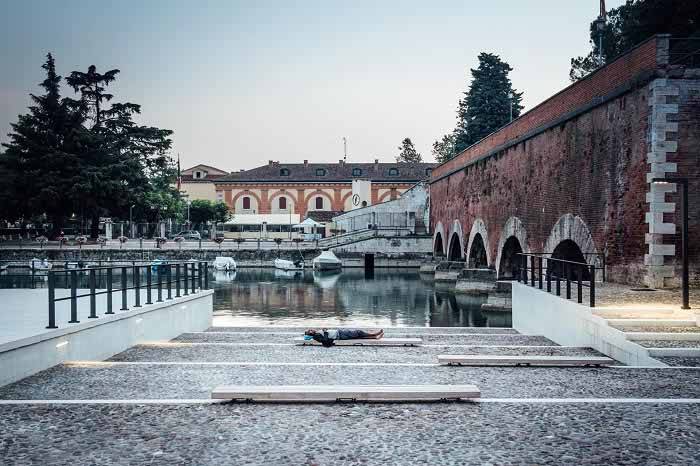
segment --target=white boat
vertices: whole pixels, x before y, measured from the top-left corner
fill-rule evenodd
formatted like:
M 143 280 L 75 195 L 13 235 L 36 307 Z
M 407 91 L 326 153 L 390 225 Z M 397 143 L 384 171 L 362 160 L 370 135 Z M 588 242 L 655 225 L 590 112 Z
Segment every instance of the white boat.
M 231 282 L 235 280 L 237 273 L 235 270 L 228 271 L 224 270 L 215 270 L 213 273 L 214 280 L 218 282 Z
M 214 269 L 218 270 L 233 271 L 237 269 L 237 265 L 235 261 L 232 257 L 216 257 L 212 265 L 213 265 Z
M 304 269 L 304 263 L 303 260 L 293 261 L 277 258 L 274 262 L 274 267 L 281 270 L 288 271 L 299 271 Z
M 313 259 L 312 263 L 313 265 L 313 269 L 322 271 L 325 270 L 339 270 L 342 266 L 342 262 L 335 255 L 332 251 L 328 250 L 323 250 L 320 255 Z
M 36 270 L 51 270 L 52 266 L 52 264 L 46 259 L 44 259 L 32 258 L 29 265 L 31 269 Z

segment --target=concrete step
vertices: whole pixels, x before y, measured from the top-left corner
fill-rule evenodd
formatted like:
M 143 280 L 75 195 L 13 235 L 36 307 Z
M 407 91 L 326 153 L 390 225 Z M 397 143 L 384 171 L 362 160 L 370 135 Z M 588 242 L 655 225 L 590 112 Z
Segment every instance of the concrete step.
M 352 347 L 338 348 L 313 348 L 297 346 L 234 346 L 226 344 L 178 343 L 166 343 L 159 344 L 138 345 L 112 357 L 108 361 L 135 362 L 226 362 L 322 364 L 436 364 L 438 354 L 512 355 L 571 356 L 603 356 L 591 348 L 548 346 L 442 346 L 363 348 Z
M 580 356 L 576 357 L 566 356 L 525 356 L 521 355 L 513 356 L 491 355 L 439 355 L 438 360 L 439 364 L 452 365 L 493 366 L 555 366 L 562 367 L 566 366 L 573 367 L 600 366 L 607 366 L 615 364 L 616 360 L 606 357 L 586 357 Z
M 648 339 L 646 340 L 635 340 L 635 344 L 636 343 L 647 348 L 689 348 L 700 349 L 700 340 L 654 340 Z
M 390 346 L 413 347 L 421 346 L 424 341 L 420 338 L 383 338 L 379 339 L 363 339 L 341 340 L 334 340 L 334 346 L 362 346 L 367 347 Z M 293 339 L 294 345 L 305 346 L 321 346 L 321 343 L 314 340 L 308 340 L 302 337 L 297 337 Z
M 654 308 L 650 309 L 636 308 L 621 308 L 609 307 L 603 308 L 599 307 L 592 310 L 592 314 L 608 319 L 690 319 L 694 316 L 673 308 Z
M 654 328 L 681 327 L 697 327 L 696 319 L 665 319 L 661 318 L 655 319 L 631 319 L 606 319 L 609 325 L 617 328 L 624 327 L 638 327 L 645 328 L 649 327 Z
M 649 347 L 649 355 L 653 357 L 673 357 L 696 358 L 700 358 L 700 347 Z
M 274 385 L 270 386 L 232 385 L 213 388 L 211 395 L 211 399 L 236 400 L 262 402 L 337 402 L 342 401 L 359 402 L 363 401 L 372 402 L 405 402 L 461 400 L 475 399 L 480 397 L 480 390 L 474 385 Z
M 685 332 L 680 331 L 672 332 L 661 332 L 657 331 L 637 332 L 625 331 L 625 336 L 627 340 L 634 341 L 689 341 L 700 342 L 700 331 L 696 330 Z M 697 327 L 692 328 L 697 330 Z

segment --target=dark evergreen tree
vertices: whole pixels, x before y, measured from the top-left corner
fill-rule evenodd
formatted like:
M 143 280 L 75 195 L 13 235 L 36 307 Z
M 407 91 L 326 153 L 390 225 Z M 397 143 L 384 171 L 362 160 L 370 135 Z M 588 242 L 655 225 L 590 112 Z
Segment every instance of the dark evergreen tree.
M 421 154 L 417 152 L 410 138 L 405 138 L 401 144 L 398 148 L 400 152 L 396 158 L 396 162 L 416 163 L 422 162 L 422 158 Z
M 63 226 L 65 221 L 73 212 L 73 188 L 79 176 L 80 165 L 78 153 L 82 149 L 80 136 L 83 120 L 81 112 L 76 111 L 69 99 L 62 99 L 60 93 L 61 77 L 57 75 L 53 56 L 49 53 L 42 68 L 46 71 L 46 78 L 40 85 L 46 93 L 39 96 L 30 94 L 34 105 L 30 106 L 28 114 L 19 116 L 17 122 L 11 125 L 10 142 L 3 144 L 6 149 L 0 160 L 0 169 L 3 173 L 4 187 L 1 197 L 5 217 L 10 220 L 26 220 L 33 216 L 45 214 L 53 226 L 52 236 L 56 236 Z
M 158 128 L 138 125 L 133 121 L 134 114 L 140 114 L 140 106 L 132 103 L 110 103 L 114 96 L 106 92 L 106 87 L 115 80 L 119 70 L 115 69 L 100 74 L 93 64 L 86 73 L 74 71 L 66 80 L 81 97 L 74 105 L 81 110 L 88 122 L 84 136 L 84 149 L 81 154 L 80 180 L 75 186 L 78 213 L 91 219 L 91 236 L 96 237 L 100 216 L 124 214 L 130 205 L 146 203 L 153 197 L 153 186 L 149 186 L 149 179 L 163 176 L 171 163 L 167 153 L 171 146 L 172 131 Z M 152 209 L 147 210 L 143 205 L 144 213 L 150 215 Z
M 606 21 L 600 31 L 599 24 L 600 17 L 590 24 L 590 35 L 591 51 L 588 55 L 571 59 L 570 80 L 576 81 L 584 77 L 603 64 L 608 63 L 641 42 L 656 34 L 666 33 L 678 38 L 697 36 L 700 28 L 700 2 L 696 0 L 627 0 L 625 4 L 607 12 Z M 602 33 L 602 64 L 599 58 L 600 54 L 600 37 Z
M 472 79 L 469 89 L 459 104 L 457 127 L 454 132 L 455 142 L 455 153 L 459 153 L 471 145 L 507 124 L 511 118 L 517 118 L 523 108 L 521 104 L 523 94 L 514 90 L 509 75 L 512 70 L 509 64 L 501 60 L 499 56 L 488 53 L 481 53 L 478 58 L 480 63 L 477 69 L 471 69 Z
M 455 153 L 455 134 L 449 134 L 443 135 L 442 139 L 438 140 L 433 143 L 432 150 L 432 154 L 438 163 L 443 163 L 449 160 L 454 157 Z

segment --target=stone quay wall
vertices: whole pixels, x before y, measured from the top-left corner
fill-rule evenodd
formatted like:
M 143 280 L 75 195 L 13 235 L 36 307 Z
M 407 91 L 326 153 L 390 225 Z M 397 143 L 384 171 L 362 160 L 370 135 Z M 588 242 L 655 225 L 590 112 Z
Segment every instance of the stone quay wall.
M 690 178 L 690 247 L 691 283 L 700 286 L 700 72 L 669 64 L 669 37 L 656 36 L 585 79 L 565 89 L 495 133 L 470 147 L 450 161 L 436 168 L 431 179 L 431 225 L 433 229 L 433 251 L 452 260 L 469 259 L 480 246 L 485 250 L 486 265 L 499 271 L 508 252 L 505 242 L 514 237 L 523 252 L 552 254 L 563 241 L 574 242 L 589 263 L 601 265 L 600 253 L 606 256 L 608 280 L 657 287 L 678 285 L 680 258 L 680 210 L 676 186 L 651 183 L 652 178 L 677 176 Z

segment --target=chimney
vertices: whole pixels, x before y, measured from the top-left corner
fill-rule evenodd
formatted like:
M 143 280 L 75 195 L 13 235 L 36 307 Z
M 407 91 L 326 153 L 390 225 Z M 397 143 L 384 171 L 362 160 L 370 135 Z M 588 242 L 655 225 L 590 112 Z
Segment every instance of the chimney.
M 374 163 L 376 164 L 374 165 L 378 165 L 379 161 L 378 159 L 375 159 Z
M 339 165 L 342 166 L 344 165 L 344 160 L 340 159 L 339 161 Z
M 305 159 L 303 162 L 306 167 L 308 164 L 308 160 Z
M 273 160 L 269 160 L 268 162 L 269 166 L 273 166 Z

